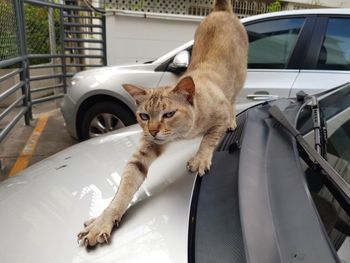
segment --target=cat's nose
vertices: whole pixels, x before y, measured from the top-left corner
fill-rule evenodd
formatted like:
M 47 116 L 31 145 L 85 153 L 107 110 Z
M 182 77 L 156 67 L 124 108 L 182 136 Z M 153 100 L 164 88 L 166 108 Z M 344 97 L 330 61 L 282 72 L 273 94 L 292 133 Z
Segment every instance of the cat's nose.
M 156 137 L 156 136 L 159 131 L 158 129 L 156 130 L 149 130 L 150 134 L 154 137 Z

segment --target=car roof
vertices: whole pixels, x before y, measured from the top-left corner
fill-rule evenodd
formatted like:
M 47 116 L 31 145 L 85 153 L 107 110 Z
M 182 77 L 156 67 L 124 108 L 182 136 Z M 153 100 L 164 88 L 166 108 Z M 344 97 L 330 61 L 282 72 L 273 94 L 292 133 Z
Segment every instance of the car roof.
M 257 15 L 252 16 L 241 19 L 242 23 L 250 22 L 253 21 L 261 19 L 278 17 L 283 16 L 305 15 L 350 15 L 350 8 L 324 8 L 320 9 L 309 9 L 291 10 L 275 12 Z

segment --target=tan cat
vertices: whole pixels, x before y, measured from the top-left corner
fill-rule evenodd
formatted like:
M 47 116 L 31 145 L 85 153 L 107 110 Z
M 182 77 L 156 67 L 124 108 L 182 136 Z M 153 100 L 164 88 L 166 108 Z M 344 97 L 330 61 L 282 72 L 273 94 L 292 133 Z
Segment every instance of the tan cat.
M 201 22 L 196 32 L 190 65 L 185 73 L 174 87 L 146 88 L 138 87 L 128 84 L 123 85 L 124 89 L 134 98 L 138 108 L 136 113 L 138 122 L 143 129 L 143 134 L 139 148 L 133 155 L 127 164 L 124 171 L 120 186 L 113 200 L 100 216 L 85 222 L 85 229 L 77 235 L 85 246 L 93 246 L 99 243 L 107 242 L 114 224 L 118 224 L 125 212 L 133 196 L 145 179 L 150 165 L 162 152 L 167 143 L 174 140 L 203 136 L 199 149 L 195 156 L 187 162 L 187 168 L 192 172 L 196 172 L 201 176 L 210 168 L 213 152 L 219 141 L 227 129 L 233 130 L 236 126 L 234 108 L 235 98 L 243 87 L 246 75 L 248 44 L 247 34 L 239 19 L 233 14 L 231 5 L 229 0 L 217 0 L 214 5 L 214 11 L 205 19 Z

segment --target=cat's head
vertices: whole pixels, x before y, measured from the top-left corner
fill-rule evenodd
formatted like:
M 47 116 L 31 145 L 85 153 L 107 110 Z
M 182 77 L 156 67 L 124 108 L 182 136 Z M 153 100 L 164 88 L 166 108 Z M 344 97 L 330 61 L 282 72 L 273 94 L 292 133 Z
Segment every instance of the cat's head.
M 139 87 L 129 84 L 123 84 L 123 88 L 133 97 L 137 105 L 137 109 L 136 114 L 138 122 L 143 129 L 146 139 L 154 142 L 158 144 L 163 144 L 185 136 L 192 127 L 194 122 L 194 116 L 193 109 L 195 86 L 191 77 L 182 78 L 175 87 L 145 88 Z

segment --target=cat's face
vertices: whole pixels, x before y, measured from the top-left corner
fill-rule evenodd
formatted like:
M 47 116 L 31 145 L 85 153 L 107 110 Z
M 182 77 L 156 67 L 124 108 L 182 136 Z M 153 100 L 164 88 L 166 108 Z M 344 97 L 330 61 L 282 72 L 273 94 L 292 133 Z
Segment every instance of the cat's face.
M 171 87 L 167 87 L 152 89 L 146 89 L 127 84 L 123 85 L 124 89 L 134 98 L 138 106 L 136 113 L 138 122 L 143 129 L 145 138 L 149 141 L 159 144 L 164 144 L 179 138 L 183 138 L 191 128 L 193 124 L 193 103 L 194 85 L 192 79 L 184 82 L 183 84 L 188 85 L 180 88 L 179 83 L 175 88 Z M 189 85 L 193 85 L 193 90 L 189 90 Z

